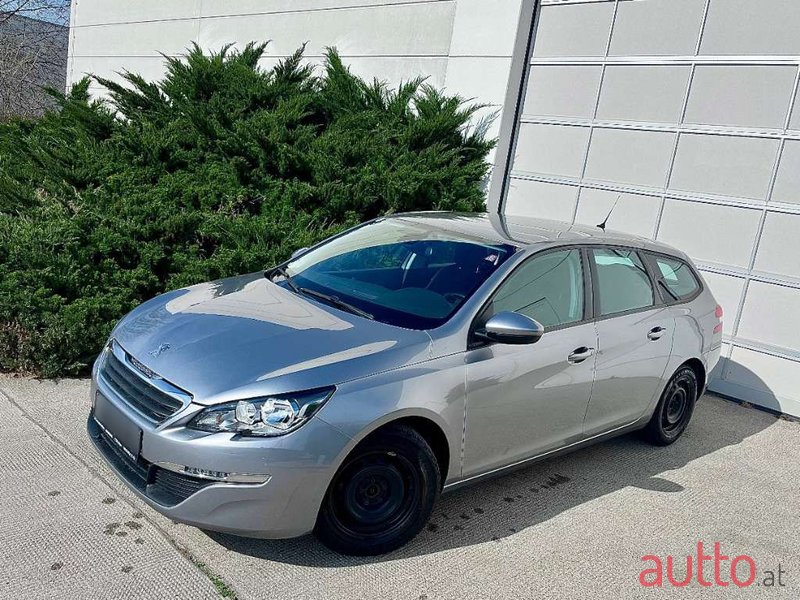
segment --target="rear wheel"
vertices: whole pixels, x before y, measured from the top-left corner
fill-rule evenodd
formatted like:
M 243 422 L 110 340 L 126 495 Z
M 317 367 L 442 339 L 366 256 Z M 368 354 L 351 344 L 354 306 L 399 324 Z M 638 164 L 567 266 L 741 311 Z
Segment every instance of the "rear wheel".
M 345 554 L 364 556 L 382 554 L 400 547 L 415 537 L 428 520 L 441 487 L 440 472 L 434 453 L 423 437 L 411 427 L 396 424 L 378 432 L 361 443 L 344 462 L 331 483 L 318 516 L 315 533 L 324 544 L 333 550 Z
M 653 444 L 665 446 L 673 443 L 681 436 L 687 427 L 693 413 L 698 393 L 698 380 L 695 372 L 690 366 L 682 366 L 673 376 L 666 387 L 652 418 L 643 432 L 645 439 Z

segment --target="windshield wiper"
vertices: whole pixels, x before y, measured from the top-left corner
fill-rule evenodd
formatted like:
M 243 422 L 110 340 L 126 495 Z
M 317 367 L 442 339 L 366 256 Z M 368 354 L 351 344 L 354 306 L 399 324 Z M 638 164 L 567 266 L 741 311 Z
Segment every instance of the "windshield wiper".
M 335 296 L 326 294 L 306 287 L 296 288 L 300 293 L 311 296 L 335 306 L 339 308 L 371 320 L 374 320 L 374 315 L 356 307 L 342 300 Z
M 301 289 L 293 280 L 293 278 L 283 266 L 278 266 L 271 270 L 266 272 L 265 275 L 271 281 L 275 275 L 281 275 L 292 290 L 299 294 L 302 293 Z
M 294 282 L 293 278 L 283 266 L 279 266 L 266 272 L 265 275 L 270 281 L 276 275 L 282 276 L 291 289 L 298 294 L 311 296 L 316 298 L 352 313 L 374 321 L 374 315 L 356 307 L 332 295 L 325 294 L 309 288 L 299 286 Z

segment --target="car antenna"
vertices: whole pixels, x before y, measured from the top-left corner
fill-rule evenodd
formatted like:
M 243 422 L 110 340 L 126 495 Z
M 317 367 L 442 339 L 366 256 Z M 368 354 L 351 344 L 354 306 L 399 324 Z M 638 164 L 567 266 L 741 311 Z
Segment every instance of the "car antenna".
M 616 199 L 607 216 L 603 222 L 597 225 L 597 227 L 604 231 L 606 230 L 606 225 L 618 203 L 621 197 L 621 194 L 619 194 Z

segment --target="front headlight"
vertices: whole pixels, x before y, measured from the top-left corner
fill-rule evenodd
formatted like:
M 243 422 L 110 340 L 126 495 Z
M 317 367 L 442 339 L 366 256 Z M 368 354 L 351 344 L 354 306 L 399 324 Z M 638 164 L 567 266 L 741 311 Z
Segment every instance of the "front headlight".
M 194 429 L 210 432 L 228 432 L 251 436 L 268 437 L 282 435 L 299 427 L 314 415 L 333 393 L 335 388 L 327 388 L 294 394 L 287 394 L 243 400 L 204 409 L 189 422 L 188 427 Z

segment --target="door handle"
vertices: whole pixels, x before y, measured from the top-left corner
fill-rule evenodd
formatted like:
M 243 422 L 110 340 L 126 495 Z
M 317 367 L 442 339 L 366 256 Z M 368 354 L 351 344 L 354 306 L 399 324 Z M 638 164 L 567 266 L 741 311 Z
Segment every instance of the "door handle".
M 666 328 L 658 326 L 650 330 L 647 335 L 648 339 L 652 341 L 656 341 L 662 337 L 666 331 Z
M 596 349 L 583 346 L 576 349 L 568 356 L 568 361 L 572 364 L 578 364 L 584 361 L 593 355 Z

